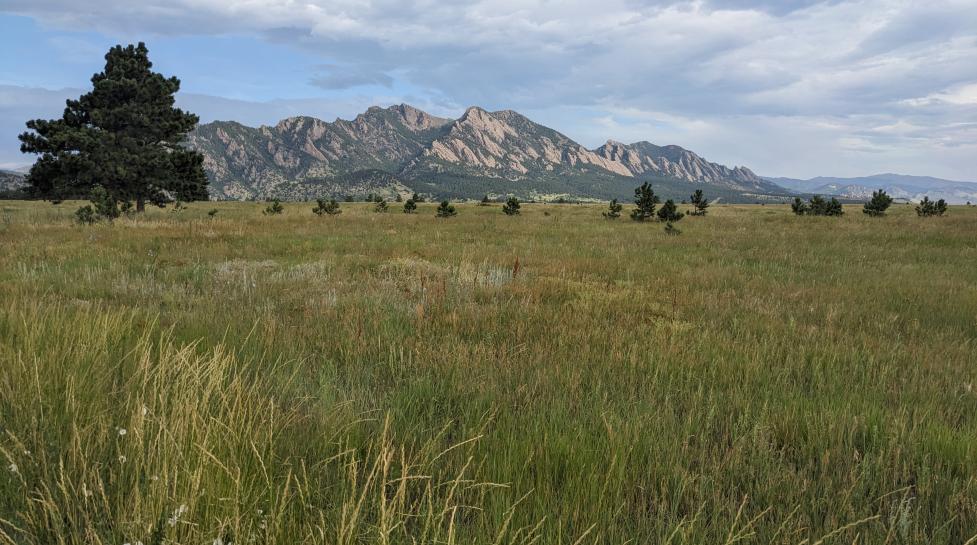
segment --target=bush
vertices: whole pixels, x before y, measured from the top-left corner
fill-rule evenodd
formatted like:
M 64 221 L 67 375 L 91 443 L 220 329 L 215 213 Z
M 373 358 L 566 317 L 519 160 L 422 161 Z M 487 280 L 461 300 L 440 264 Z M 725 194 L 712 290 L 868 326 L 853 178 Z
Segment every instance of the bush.
M 798 215 L 829 216 L 840 216 L 844 213 L 842 205 L 837 199 L 833 197 L 829 200 L 825 199 L 819 195 L 814 195 L 809 202 L 805 203 L 797 196 L 791 206 L 794 213 Z
M 894 200 L 883 190 L 879 189 L 878 191 L 873 192 L 871 200 L 863 206 L 863 213 L 873 217 L 878 217 L 883 216 Z
M 660 221 L 664 221 L 669 223 L 678 221 L 684 217 L 684 214 L 678 210 L 674 200 L 668 199 L 662 206 L 660 210 L 658 210 L 657 215 Z
M 99 219 L 91 205 L 85 205 L 77 209 L 75 213 L 75 219 L 77 223 L 84 225 L 91 225 L 97 222 Z
M 647 181 L 635 189 L 635 197 L 634 202 L 636 207 L 630 214 L 631 219 L 637 221 L 645 221 L 654 217 L 656 205 L 660 202 L 658 197 L 654 192 L 650 184 Z
M 701 189 L 697 189 L 690 197 L 690 201 L 694 208 L 690 215 L 695 216 L 702 216 L 706 215 L 706 209 L 710 206 L 710 202 L 704 197 L 704 193 Z
M 334 199 L 330 199 L 328 202 L 323 199 L 317 199 L 317 205 L 312 210 L 317 216 L 328 215 L 336 215 L 342 213 L 339 203 Z
M 518 199 L 514 196 L 510 196 L 507 200 L 502 209 L 505 214 L 511 216 L 520 214 L 520 203 Z
M 479 206 L 489 206 L 491 202 L 491 201 L 488 195 L 484 195 L 480 202 Z
M 408 199 L 403 206 L 403 212 L 406 214 L 412 214 L 416 212 L 417 206 L 413 199 Z
M 947 212 L 947 204 L 944 199 L 940 199 L 937 201 L 931 201 L 926 195 L 921 202 L 915 208 L 917 215 L 921 217 L 942 216 Z
M 283 212 L 284 208 L 279 199 L 273 199 L 263 212 L 264 215 L 278 215 Z
M 412 200 L 416 203 L 422 203 L 426 202 L 424 197 L 420 196 L 419 194 L 415 192 L 412 196 L 410 200 Z
M 92 190 L 90 195 L 90 199 L 94 208 L 95 215 L 100 219 L 104 219 L 111 221 L 120 216 L 120 212 L 117 200 L 106 191 L 104 187 L 100 185 L 96 185 Z
M 208 211 L 208 216 L 212 218 L 216 216 L 218 213 L 218 209 L 215 208 Z
M 443 200 L 440 204 L 437 209 L 436 213 L 436 217 L 441 218 L 445 218 L 452 217 L 457 215 L 457 213 L 454 206 L 450 204 L 447 200 Z
M 610 201 L 608 206 L 608 210 L 602 213 L 604 218 L 609 219 L 616 219 L 620 217 L 623 206 L 619 203 L 616 198 Z
M 666 223 L 664 230 L 667 235 L 672 235 L 672 236 L 681 234 L 681 230 L 675 227 L 671 221 Z
M 388 210 L 388 206 L 385 200 L 377 198 L 379 199 L 374 202 L 376 202 L 375 206 L 374 211 L 378 213 L 386 213 Z

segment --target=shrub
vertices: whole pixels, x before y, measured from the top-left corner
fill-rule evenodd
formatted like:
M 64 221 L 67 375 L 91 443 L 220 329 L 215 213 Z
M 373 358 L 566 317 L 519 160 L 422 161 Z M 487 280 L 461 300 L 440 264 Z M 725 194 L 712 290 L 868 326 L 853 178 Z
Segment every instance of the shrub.
M 609 219 L 616 219 L 620 217 L 623 206 L 619 203 L 616 198 L 610 201 L 608 206 L 608 210 L 602 213 L 604 218 Z
M 681 234 L 681 230 L 675 227 L 671 221 L 667 221 L 664 230 L 667 235 L 677 235 Z
M 944 199 L 940 199 L 937 201 L 931 201 L 926 195 L 921 202 L 915 207 L 918 216 L 922 217 L 939 216 L 943 216 L 947 210 L 947 204 Z
M 894 200 L 883 190 L 881 189 L 873 192 L 871 200 L 863 206 L 863 213 L 873 217 L 883 216 Z
M 395 197 L 395 202 L 399 203 L 404 202 L 403 199 L 402 195 L 398 193 Z
M 668 199 L 657 212 L 657 215 L 660 221 L 664 221 L 670 223 L 678 221 L 684 217 L 684 214 L 678 210 L 674 200 Z
M 805 203 L 797 196 L 791 206 L 794 213 L 798 215 L 829 216 L 840 216 L 844 213 L 842 205 L 834 196 L 829 201 L 819 195 L 814 195 L 807 204 Z
M 218 209 L 215 208 L 208 211 L 208 216 L 212 218 L 216 216 L 218 213 Z
M 690 197 L 690 201 L 694 208 L 690 215 L 697 216 L 702 216 L 706 215 L 706 209 L 710 206 L 710 202 L 704 197 L 704 193 L 701 189 L 697 189 Z
M 75 219 L 77 223 L 84 225 L 91 225 L 97 222 L 99 219 L 91 205 L 85 205 L 77 209 L 75 213 Z
M 412 196 L 410 200 L 412 200 L 416 203 L 422 203 L 426 202 L 424 197 L 420 196 L 419 194 L 415 192 Z
M 417 206 L 413 199 L 408 199 L 403 206 L 403 212 L 406 214 L 412 214 L 416 212 Z
M 323 199 L 317 199 L 317 205 L 312 210 L 317 216 L 321 216 L 325 214 L 330 215 L 336 215 L 342 213 L 339 203 L 334 199 L 330 199 L 328 202 Z
M 100 219 L 104 219 L 111 221 L 120 216 L 120 212 L 117 201 L 102 185 L 97 185 L 91 190 L 90 199 L 94 208 L 95 215 Z
M 480 202 L 480 206 L 489 206 L 491 202 L 491 201 L 488 195 L 484 195 Z
M 385 200 L 381 199 L 377 199 L 375 206 L 374 211 L 378 213 L 386 213 L 388 210 L 388 206 Z
M 502 209 L 505 214 L 511 216 L 520 214 L 520 203 L 518 199 L 514 196 L 510 196 L 507 200 Z
M 658 197 L 654 192 L 650 184 L 647 181 L 635 189 L 635 197 L 634 202 L 636 207 L 630 214 L 631 219 L 637 221 L 644 221 L 654 217 L 656 205 L 660 202 Z
M 447 200 L 443 200 L 440 204 L 437 209 L 436 213 L 436 217 L 441 218 L 446 218 L 455 216 L 457 213 L 454 206 L 450 204 Z
M 273 199 L 263 212 L 264 215 L 278 215 L 283 212 L 284 208 L 279 199 Z

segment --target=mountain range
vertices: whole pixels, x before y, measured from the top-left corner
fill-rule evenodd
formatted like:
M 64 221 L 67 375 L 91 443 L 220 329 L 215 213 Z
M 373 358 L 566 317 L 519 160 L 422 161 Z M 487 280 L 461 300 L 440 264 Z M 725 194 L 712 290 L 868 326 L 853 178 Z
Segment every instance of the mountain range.
M 511 110 L 492 112 L 473 106 L 456 120 L 433 116 L 406 104 L 387 108 L 373 107 L 353 119 L 327 122 L 307 116 L 284 119 L 275 126 L 250 127 L 223 120 L 202 125 L 189 136 L 189 145 L 204 154 L 213 197 L 231 199 L 257 199 L 273 197 L 294 199 L 374 193 L 384 195 L 414 192 L 448 198 L 478 198 L 484 195 L 515 194 L 525 198 L 629 198 L 638 183 L 650 180 L 661 195 L 682 200 L 697 188 L 704 188 L 712 197 L 734 202 L 784 201 L 790 192 L 743 167 L 731 168 L 706 161 L 694 153 L 677 146 L 658 146 L 645 142 L 627 144 L 611 141 L 596 149 L 588 149 L 564 135 Z
M 870 199 L 874 190 L 883 189 L 892 197 L 898 200 L 917 202 L 927 195 L 932 200 L 943 199 L 952 204 L 977 203 L 977 183 L 955 181 L 923 176 L 912 176 L 889 173 L 863 177 L 849 178 L 818 177 L 805 180 L 786 178 L 766 178 L 766 180 L 788 189 L 803 193 L 833 195 L 858 200 Z

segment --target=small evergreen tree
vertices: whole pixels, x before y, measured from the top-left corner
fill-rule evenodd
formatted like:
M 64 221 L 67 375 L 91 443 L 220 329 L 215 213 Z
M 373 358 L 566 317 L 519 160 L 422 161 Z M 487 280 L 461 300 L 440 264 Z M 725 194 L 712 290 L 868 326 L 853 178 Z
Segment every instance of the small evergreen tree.
M 863 206 L 863 213 L 873 217 L 878 217 L 883 216 L 894 200 L 883 190 L 881 189 L 873 192 L 871 200 Z
M 388 210 L 388 206 L 386 201 L 381 198 L 377 198 L 379 199 L 374 202 L 376 202 L 374 211 L 378 213 L 386 213 Z
M 441 218 L 446 218 L 455 216 L 457 213 L 454 206 L 450 204 L 447 200 L 443 200 L 440 204 L 437 209 L 436 213 L 436 217 Z
M 502 209 L 505 214 L 511 216 L 520 214 L 520 203 L 518 199 L 514 196 L 510 196 L 507 200 Z
M 608 210 L 602 213 L 604 218 L 609 219 L 616 219 L 620 217 L 623 207 L 616 199 L 612 199 L 608 206 Z
M 668 199 L 657 212 L 657 215 L 660 221 L 664 221 L 670 224 L 678 221 L 684 217 L 684 214 L 678 210 L 674 200 Z
M 480 202 L 480 206 L 488 206 L 491 202 L 488 195 L 486 195 L 488 194 L 484 195 Z
M 675 227 L 671 221 L 666 223 L 664 230 L 667 235 L 676 235 L 681 234 L 681 230 Z
M 808 213 L 809 209 L 808 205 L 799 197 L 795 197 L 795 198 L 791 205 L 792 211 L 797 215 L 804 215 Z
M 412 214 L 416 212 L 417 206 L 413 199 L 408 199 L 404 204 L 403 209 L 404 214 Z
M 416 203 L 422 203 L 426 202 L 424 197 L 415 192 L 412 196 L 411 199 L 412 200 Z
M 317 216 L 328 215 L 336 215 L 341 213 L 340 205 L 334 198 L 327 201 L 323 199 L 317 199 L 317 205 L 312 210 Z
M 944 199 L 940 199 L 937 201 L 931 201 L 928 196 L 924 196 L 924 198 L 915 208 L 918 216 L 922 217 L 939 216 L 943 216 L 947 210 L 947 204 Z
M 399 203 L 403 202 L 403 198 L 401 194 L 399 193 L 397 193 L 395 197 L 395 202 Z
M 208 211 L 208 216 L 212 218 L 214 218 L 218 213 L 218 209 L 215 208 Z
M 115 197 L 111 194 L 101 185 L 96 185 L 91 192 L 90 199 L 94 208 L 94 212 L 97 218 L 112 221 L 120 216 L 120 212 L 118 202 Z
M 651 186 L 648 182 L 644 182 L 643 184 L 635 189 L 635 195 L 634 202 L 636 207 L 630 214 L 631 219 L 637 221 L 645 221 L 654 217 L 656 205 L 660 202 L 658 197 L 653 191 Z
M 275 198 L 277 199 L 273 199 L 263 212 L 264 215 L 277 215 L 283 212 L 284 208 L 279 199 Z
M 690 201 L 694 208 L 690 215 L 697 216 L 702 216 L 706 215 L 706 209 L 710 206 L 710 202 L 704 197 L 704 192 L 700 189 L 696 189 L 694 193 L 690 196 Z

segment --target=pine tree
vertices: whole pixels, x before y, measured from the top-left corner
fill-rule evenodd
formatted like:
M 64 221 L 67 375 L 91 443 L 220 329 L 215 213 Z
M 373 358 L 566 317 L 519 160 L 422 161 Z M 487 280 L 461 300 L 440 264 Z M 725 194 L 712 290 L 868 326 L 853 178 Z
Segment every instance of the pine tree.
M 312 210 L 317 216 L 328 215 L 336 215 L 341 213 L 340 204 L 334 199 L 330 199 L 328 202 L 323 199 L 317 199 L 317 205 Z
M 424 203 L 426 199 L 418 194 L 418 193 L 414 192 L 410 200 L 412 200 L 416 203 Z
M 375 206 L 374 211 L 378 213 L 385 213 L 388 211 L 388 207 L 387 203 L 384 199 L 377 197 Z
M 403 198 L 401 194 L 399 193 L 397 193 L 395 197 L 395 202 L 399 203 L 403 202 Z
M 915 207 L 918 216 L 922 217 L 939 216 L 943 216 L 947 210 L 947 204 L 944 199 L 940 199 L 937 201 L 931 201 L 928 196 L 924 196 L 923 200 Z
M 623 207 L 616 199 L 612 199 L 609 204 L 608 210 L 602 213 L 604 218 L 609 219 L 616 219 L 620 217 Z
M 20 135 L 22 152 L 40 155 L 26 179 L 33 195 L 53 200 L 89 195 L 95 185 L 101 185 L 115 203 L 135 201 L 137 211 L 143 211 L 146 203 L 162 206 L 172 198 L 187 201 L 206 199 L 208 181 L 203 169 L 203 155 L 182 146 L 186 136 L 199 122 L 198 116 L 173 107 L 181 82 L 175 77 L 167 78 L 152 71 L 146 46 L 141 42 L 136 46 L 115 46 L 105 55 L 105 69 L 91 78 L 93 89 L 76 100 L 68 100 L 62 119 L 52 120 L 35 119 L 27 122 L 28 131 Z
M 507 200 L 502 209 L 505 214 L 511 216 L 520 214 L 520 203 L 518 199 L 514 196 L 510 196 Z
M 863 213 L 873 217 L 883 216 L 894 200 L 883 190 L 881 189 L 873 192 L 871 200 L 863 206 Z
M 702 216 L 706 215 L 706 209 L 710 206 L 710 202 L 704 197 L 704 192 L 700 189 L 696 189 L 694 193 L 690 196 L 690 201 L 694 208 L 690 215 L 697 216 Z
M 630 214 L 631 219 L 637 221 L 644 221 L 654 217 L 656 205 L 660 202 L 658 197 L 653 191 L 651 186 L 648 182 L 644 182 L 643 184 L 635 189 L 635 197 L 634 202 L 636 207 Z
M 436 217 L 441 218 L 446 218 L 455 216 L 457 213 L 454 206 L 450 204 L 447 200 L 443 200 L 440 204 L 436 212 Z
M 279 199 L 275 198 L 277 199 L 273 199 L 263 212 L 264 215 L 278 215 L 283 212 L 284 208 Z
M 403 209 L 404 214 L 412 214 L 416 212 L 417 206 L 413 199 L 408 199 L 404 204 Z
M 489 206 L 491 202 L 491 201 L 488 195 L 484 195 L 480 202 L 479 206 Z
M 799 197 L 795 197 L 795 198 L 791 205 L 792 211 L 797 215 L 804 215 L 809 212 L 809 208 L 807 204 Z
M 683 218 L 684 214 L 678 210 L 674 200 L 668 199 L 657 212 L 658 220 L 669 223 L 676 222 Z

